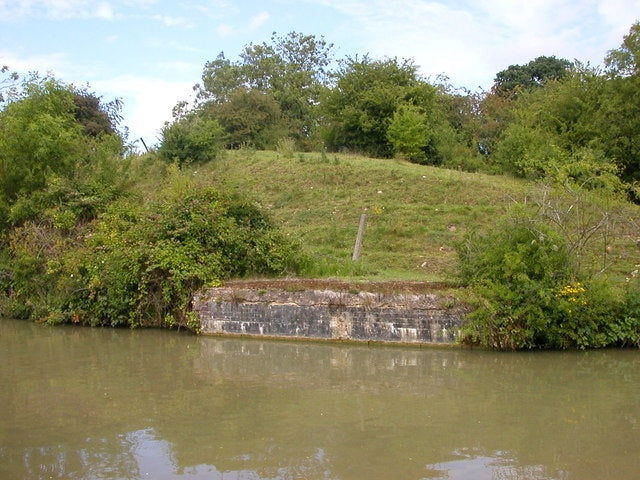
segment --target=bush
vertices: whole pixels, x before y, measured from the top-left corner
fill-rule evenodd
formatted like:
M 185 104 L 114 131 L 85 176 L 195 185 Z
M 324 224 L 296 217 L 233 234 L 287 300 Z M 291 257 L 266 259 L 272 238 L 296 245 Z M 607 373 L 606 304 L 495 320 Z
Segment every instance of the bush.
M 65 262 L 78 280 L 73 296 L 65 307 L 66 317 L 95 325 L 181 325 L 191 327 L 189 313 L 192 293 L 204 286 L 217 284 L 221 279 L 250 275 L 277 275 L 291 272 L 296 268 L 297 248 L 276 231 L 270 222 L 256 206 L 236 198 L 228 198 L 211 189 L 188 189 L 180 195 L 166 196 L 144 208 L 128 200 L 114 203 L 97 222 L 94 235 L 88 240 L 80 263 L 76 263 L 78 252 L 66 257 Z
M 504 350 L 543 348 L 597 348 L 607 346 L 637 344 L 640 337 L 640 297 L 635 290 L 629 292 L 626 300 L 621 299 L 614 288 L 604 280 L 579 274 L 574 250 L 570 249 L 564 237 L 553 228 L 532 218 L 515 218 L 504 219 L 490 234 L 470 234 L 458 248 L 461 278 L 466 285 L 470 286 L 474 308 L 464 328 L 463 342 Z
M 433 134 L 432 129 L 427 123 L 426 115 L 413 105 L 401 105 L 394 114 L 391 122 L 387 130 L 387 138 L 392 145 L 395 155 L 406 157 L 409 160 L 416 163 L 428 163 L 427 152 L 426 152 L 433 142 Z
M 192 163 L 203 163 L 215 159 L 222 149 L 224 144 L 224 131 L 217 120 L 205 118 L 204 116 L 194 113 L 178 119 L 170 124 L 166 124 L 162 130 L 162 140 L 157 152 L 161 157 L 170 162 L 176 162 L 180 167 Z
M 492 348 L 512 350 L 540 346 L 551 346 L 557 342 L 549 337 L 549 325 L 553 320 L 552 310 L 556 285 L 571 277 L 571 263 L 566 246 L 555 232 L 547 228 L 531 229 L 525 224 L 513 224 L 506 221 L 490 235 L 470 235 L 458 249 L 461 276 L 464 283 L 471 286 L 475 295 L 476 310 L 469 315 L 469 321 L 465 328 L 465 342 L 478 343 Z
M 283 137 L 278 140 L 276 147 L 276 151 L 280 154 L 285 158 L 293 158 L 294 154 L 296 150 L 296 146 L 295 142 L 292 138 L 288 137 Z
M 620 344 L 624 346 L 629 345 L 640 347 L 640 285 L 638 275 L 638 269 L 636 268 L 629 279 L 625 292 L 623 316 L 613 327 L 615 333 L 617 334 Z

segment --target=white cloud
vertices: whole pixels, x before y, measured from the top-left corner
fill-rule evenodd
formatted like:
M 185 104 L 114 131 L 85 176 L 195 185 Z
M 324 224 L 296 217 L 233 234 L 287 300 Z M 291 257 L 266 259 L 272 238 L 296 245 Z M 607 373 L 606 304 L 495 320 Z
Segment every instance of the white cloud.
M 9 66 L 11 71 L 15 71 L 22 75 L 36 71 L 42 74 L 49 72 L 61 78 L 64 73 L 68 72 L 69 64 L 69 60 L 68 55 L 61 53 L 55 53 L 44 55 L 32 55 L 24 57 L 17 56 L 14 52 L 0 50 L 0 64 Z
M 166 15 L 156 15 L 152 18 L 162 23 L 166 26 L 171 27 L 177 26 L 187 28 L 192 28 L 196 25 L 190 19 L 183 17 L 178 17 Z
M 193 96 L 192 82 L 176 82 L 164 80 L 153 77 L 147 77 L 128 75 L 122 75 L 117 77 L 92 83 L 92 88 L 107 98 L 117 97 L 123 99 L 123 125 L 129 127 L 131 140 L 135 140 L 143 137 L 148 146 L 158 143 L 160 136 L 160 131 L 166 121 L 172 121 L 172 110 L 176 103 L 184 100 L 189 101 Z
M 613 28 L 626 34 L 632 22 L 640 20 L 640 0 L 599 0 L 597 3 L 597 8 L 604 21 Z
M 233 34 L 234 30 L 235 29 L 231 26 L 227 24 L 220 24 L 216 29 L 216 31 L 220 37 L 226 38 Z
M 237 28 L 227 23 L 222 23 L 217 26 L 216 31 L 221 38 L 227 38 L 237 34 L 251 32 L 258 29 L 271 19 L 269 12 L 262 12 L 250 18 L 245 28 Z
M 480 86 L 488 88 L 497 72 L 513 64 L 523 64 L 541 55 L 554 55 L 571 60 L 576 59 L 599 65 L 608 50 L 618 45 L 634 20 L 640 18 L 640 0 L 530 0 L 523 2 L 508 0 L 368 0 L 306 0 L 336 10 L 345 17 L 344 26 L 350 30 L 352 42 L 365 46 L 359 53 L 370 53 L 377 58 L 383 56 L 413 58 L 427 76 L 446 73 L 454 84 L 474 89 Z
M 238 13 L 241 8 L 237 2 L 222 0 L 209 0 L 205 3 L 193 3 L 188 6 L 190 8 L 204 16 L 215 19 L 219 19 L 231 15 Z
M 270 18 L 270 14 L 266 12 L 262 12 L 257 15 L 252 17 L 249 22 L 249 26 L 248 24 L 250 30 L 254 30 L 259 28 L 265 24 Z
M 354 0 L 343 2 L 336 0 L 323 0 L 327 4 L 351 17 L 355 23 L 351 25 L 353 32 L 367 48 L 363 53 L 371 53 L 373 57 L 394 56 L 414 59 L 425 75 L 432 77 L 442 73 L 449 75 L 455 84 L 463 80 L 465 85 L 474 88 L 490 79 L 492 74 L 482 61 L 482 52 L 489 48 L 489 43 L 485 37 L 484 26 L 478 23 L 470 11 L 440 2 L 426 2 L 414 0 L 407 0 L 386 2 L 381 0 L 369 2 Z
M 114 17 L 113 9 L 110 3 L 105 1 L 77 0 L 0 0 L 0 20 L 12 20 L 24 17 L 45 17 L 50 19 L 57 20 L 76 18 L 99 18 L 111 21 Z
M 97 18 L 101 18 L 107 20 L 112 20 L 114 17 L 114 13 L 109 3 L 103 2 L 98 5 L 96 11 L 95 10 L 95 15 Z

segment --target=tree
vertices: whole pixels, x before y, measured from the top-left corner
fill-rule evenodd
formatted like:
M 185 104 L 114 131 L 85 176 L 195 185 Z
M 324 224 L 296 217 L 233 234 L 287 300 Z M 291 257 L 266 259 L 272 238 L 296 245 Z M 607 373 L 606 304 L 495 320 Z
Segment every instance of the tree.
M 86 219 L 94 214 L 98 205 L 114 193 L 116 183 L 125 182 L 123 178 L 115 179 L 127 163 L 122 161 L 115 165 L 113 159 L 122 160 L 123 139 L 115 129 L 120 104 L 116 102 L 103 105 L 94 94 L 63 83 L 50 76 L 44 77 L 33 74 L 13 89 L 4 108 L 0 112 L 0 232 L 5 232 L 8 226 L 16 226 L 49 210 L 55 210 L 68 200 L 74 205 L 65 213 L 67 220 L 59 225 L 72 223 L 75 218 Z
M 411 60 L 386 59 L 382 60 L 372 60 L 367 56 L 360 58 L 347 57 L 342 63 L 336 78 L 335 86 L 324 99 L 323 106 L 328 125 L 324 135 L 327 147 L 335 151 L 344 148 L 379 157 L 389 157 L 393 155 L 393 147 L 387 136 L 387 130 L 399 105 L 406 103 L 420 104 L 428 98 L 433 98 L 433 87 L 427 85 L 418 77 L 417 68 Z
M 17 88 L 17 82 L 19 78 L 18 74 L 15 72 L 10 72 L 8 66 L 4 65 L 0 67 L 0 74 L 4 77 L 0 81 L 0 105 L 8 100 L 11 96 L 16 94 Z
M 496 146 L 493 158 L 505 171 L 527 178 L 547 177 L 563 182 L 568 181 L 593 188 L 621 189 L 621 184 L 617 176 L 616 160 L 608 154 L 607 144 L 611 141 L 605 133 L 607 127 L 603 126 L 603 107 L 606 102 L 608 86 L 606 80 L 597 70 L 577 62 L 561 80 L 546 83 L 546 87 L 522 93 L 512 103 L 513 119 L 503 132 L 500 142 Z
M 524 65 L 511 65 L 506 69 L 497 73 L 495 78 L 493 87 L 495 91 L 503 95 L 508 95 L 513 93 L 519 89 L 524 90 L 530 90 L 534 88 L 542 86 L 550 80 L 560 79 L 565 75 L 571 66 L 571 62 L 564 59 L 558 59 L 554 56 L 540 56 Z
M 402 105 L 397 109 L 387 130 L 387 137 L 393 146 L 395 155 L 401 155 L 417 163 L 422 163 L 426 161 L 426 154 L 425 150 L 430 145 L 432 138 L 431 132 L 426 122 L 426 117 L 417 107 L 409 105 Z
M 230 101 L 235 94 L 234 100 L 237 104 L 242 91 L 248 94 L 254 99 L 259 97 L 251 92 L 258 92 L 271 97 L 276 101 L 280 110 L 282 123 L 286 130 L 285 135 L 293 138 L 304 147 L 311 147 L 318 124 L 318 104 L 321 93 L 327 86 L 329 78 L 327 69 L 332 60 L 332 44 L 327 44 L 323 38 L 292 32 L 282 38 L 273 33 L 270 43 L 252 44 L 245 46 L 236 62 L 229 61 L 222 52 L 216 59 L 206 64 L 202 76 L 202 86 L 195 85 L 200 103 L 211 102 L 220 106 Z M 250 142 L 251 138 L 243 138 L 239 143 Z
M 437 102 L 433 101 L 421 107 L 411 104 L 401 104 L 396 111 L 387 130 L 387 138 L 393 146 L 394 153 L 416 163 L 436 165 L 444 164 L 454 166 L 450 162 L 455 161 L 460 167 L 464 164 L 469 153 L 464 145 L 458 141 L 458 136 L 446 119 L 444 113 Z M 428 105 L 432 108 L 424 108 Z
M 103 104 L 100 97 L 85 90 L 79 90 L 74 92 L 73 101 L 75 105 L 75 120 L 83 126 L 83 133 L 93 137 L 97 137 L 102 134 L 117 134 L 117 125 L 122 118 L 120 115 L 121 104 L 120 100 L 116 100 Z
M 212 103 L 203 107 L 213 118 L 217 119 L 226 133 L 225 142 L 228 148 L 238 148 L 243 145 L 247 145 L 260 149 L 274 146 L 277 139 L 284 135 L 285 129 L 281 122 L 281 112 L 279 104 L 270 93 L 265 93 L 258 90 L 247 90 L 243 88 L 239 88 L 231 93 L 227 101 L 219 104 Z
M 25 81 L 0 114 L 0 197 L 8 204 L 12 204 L 19 195 L 28 195 L 44 186 L 48 177 L 54 175 L 72 178 L 77 165 L 89 160 L 95 147 L 87 137 L 99 132 L 116 137 L 109 113 L 103 110 L 96 97 L 84 91 L 80 91 L 53 78 L 34 75 Z M 103 123 L 102 127 L 92 123 L 99 118 Z M 123 145 L 118 137 L 119 149 Z
M 176 161 L 179 167 L 192 163 L 202 163 L 214 159 L 221 149 L 223 144 L 224 132 L 217 120 L 208 117 L 200 112 L 192 112 L 170 123 L 166 123 L 162 130 L 162 140 L 157 153 L 168 161 Z
M 635 22 L 631 27 L 629 33 L 623 37 L 622 45 L 618 49 L 614 49 L 608 52 L 605 60 L 605 64 L 611 74 L 616 77 L 628 77 L 637 76 L 640 72 L 640 22 Z
M 607 83 L 606 98 L 601 104 L 600 126 L 604 142 L 604 148 L 607 156 L 614 159 L 621 170 L 621 177 L 627 181 L 637 183 L 640 179 L 640 143 L 638 139 L 640 135 L 640 117 L 638 113 L 640 109 L 640 23 L 636 22 L 631 26 L 629 33 L 624 37 L 621 47 L 608 52 L 605 62 L 610 79 Z

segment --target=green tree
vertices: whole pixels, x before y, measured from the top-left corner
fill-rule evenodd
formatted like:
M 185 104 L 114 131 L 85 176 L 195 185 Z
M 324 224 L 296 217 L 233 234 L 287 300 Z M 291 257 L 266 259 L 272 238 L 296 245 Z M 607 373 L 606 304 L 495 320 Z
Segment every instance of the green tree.
M 418 76 L 417 68 L 411 60 L 386 59 L 382 60 L 372 60 L 367 56 L 344 59 L 336 76 L 335 84 L 322 103 L 328 123 L 324 136 L 327 147 L 333 150 L 348 149 L 378 157 L 389 157 L 393 155 L 393 146 L 387 136 L 387 131 L 396 111 L 401 104 L 407 103 L 419 106 L 426 100 L 434 98 L 433 87 L 424 83 Z
M 283 37 L 273 34 L 269 43 L 251 44 L 245 46 L 236 62 L 228 61 L 222 52 L 216 59 L 206 64 L 202 76 L 202 86 L 196 86 L 200 103 L 213 102 L 220 105 L 232 100 L 238 101 L 239 91 L 247 93 L 256 91 L 269 96 L 277 102 L 281 113 L 281 121 L 285 135 L 293 138 L 303 147 L 310 148 L 315 141 L 314 137 L 319 121 L 318 104 L 321 94 L 326 87 L 329 79 L 328 68 L 332 61 L 332 45 L 327 43 L 324 39 L 295 32 L 291 32 Z M 257 123 L 261 112 L 249 122 Z M 241 140 L 249 142 L 251 138 Z
M 12 96 L 16 94 L 17 90 L 17 83 L 19 79 L 19 75 L 15 72 L 10 72 L 9 67 L 5 65 L 0 67 L 0 75 L 2 75 L 2 79 L 0 81 L 0 105 L 6 101 Z
M 494 82 L 494 90 L 499 93 L 508 95 L 513 93 L 519 89 L 524 90 L 530 90 L 542 86 L 550 80 L 556 80 L 561 78 L 567 73 L 571 66 L 571 62 L 564 59 L 558 59 L 554 56 L 540 56 L 524 65 L 511 65 L 506 69 L 497 73 Z
M 605 65 L 612 74 L 617 77 L 637 77 L 640 72 L 640 22 L 635 22 L 630 28 L 629 33 L 623 37 L 623 41 L 620 47 L 609 51 L 605 59 Z
M 24 98 L 11 102 L 0 114 L 0 184 L 0 189 L 6 201 L 13 202 L 19 194 L 31 192 L 44 186 L 47 174 L 51 172 L 63 175 L 70 175 L 82 152 L 81 143 L 81 126 L 75 121 L 74 112 L 73 92 L 53 79 L 38 79 L 23 86 L 25 91 Z
M 0 115 L 0 223 L 6 228 L 11 209 L 19 198 L 23 201 L 44 188 L 50 178 L 59 177 L 72 180 L 80 167 L 90 163 L 103 154 L 120 156 L 122 149 L 122 138 L 115 132 L 114 119 L 95 102 L 95 96 L 58 81 L 51 77 L 41 77 L 34 75 L 24 81 L 11 97 Z M 101 132 L 87 130 L 89 119 L 100 115 L 104 126 Z M 93 116 L 82 116 L 78 104 L 83 103 L 85 98 L 89 99 Z M 102 133 L 97 138 L 92 133 Z
M 274 147 L 275 143 L 286 131 L 281 122 L 281 113 L 279 104 L 270 93 L 266 93 L 258 90 L 247 90 L 243 88 L 238 88 L 230 94 L 228 100 L 222 103 L 214 103 L 206 104 L 203 108 L 209 115 L 218 120 L 225 132 L 226 146 L 230 148 L 236 148 L 245 145 L 260 149 Z
M 596 70 L 577 62 L 562 80 L 548 82 L 545 87 L 522 93 L 512 104 L 512 121 L 504 130 L 500 142 L 496 145 L 493 160 L 506 171 L 527 178 L 548 177 L 562 182 L 567 181 L 593 188 L 600 187 L 616 190 L 621 188 L 615 159 L 609 156 L 607 146 L 609 140 L 604 132 L 606 128 L 603 124 L 603 104 L 606 100 L 609 87 L 605 78 Z
M 387 130 L 387 137 L 393 146 L 394 154 L 404 156 L 410 160 L 418 163 L 422 163 L 426 161 L 426 154 L 425 149 L 429 148 L 432 138 L 432 133 L 427 124 L 426 117 L 417 107 L 409 105 L 402 105 L 397 109 Z
M 192 163 L 202 163 L 215 159 L 224 145 L 224 132 L 218 121 L 209 117 L 201 112 L 194 111 L 188 113 L 184 116 L 176 119 L 171 123 L 166 123 L 162 130 L 162 139 L 157 153 L 167 161 L 176 162 L 180 167 Z
M 618 49 L 611 50 L 605 59 L 605 63 L 609 77 L 607 85 L 606 95 L 601 103 L 599 121 L 600 135 L 605 153 L 610 158 L 614 159 L 620 170 L 620 174 L 623 179 L 636 184 L 640 179 L 640 143 L 638 139 L 640 135 L 640 117 L 638 113 L 640 109 L 640 23 L 636 22 L 632 26 Z M 636 198 L 640 197 L 636 192 Z

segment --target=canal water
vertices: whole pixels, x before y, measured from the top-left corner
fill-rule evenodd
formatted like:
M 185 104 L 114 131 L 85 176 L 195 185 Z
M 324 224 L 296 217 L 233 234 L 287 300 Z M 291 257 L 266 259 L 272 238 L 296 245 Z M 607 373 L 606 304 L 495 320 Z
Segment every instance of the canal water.
M 640 353 L 637 349 L 578 352 L 495 353 L 477 350 L 377 347 L 196 337 L 176 331 L 96 329 L 76 327 L 47 327 L 19 321 L 0 320 L 0 479 L 336 479 L 345 480 L 406 479 L 522 480 L 527 479 L 626 480 L 640 477 Z

